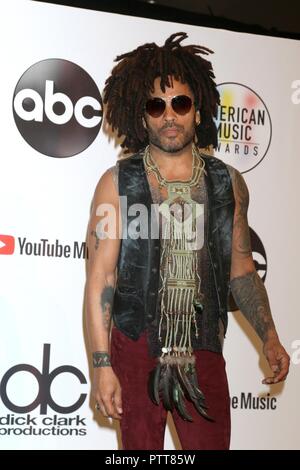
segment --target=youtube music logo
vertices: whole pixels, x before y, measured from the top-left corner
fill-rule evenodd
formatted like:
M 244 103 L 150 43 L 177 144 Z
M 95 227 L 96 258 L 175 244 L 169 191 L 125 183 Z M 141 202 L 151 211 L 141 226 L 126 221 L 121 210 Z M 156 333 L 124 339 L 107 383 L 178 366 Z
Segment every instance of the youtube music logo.
M 0 254 L 10 255 L 14 253 L 15 245 L 15 239 L 13 236 L 9 235 L 1 235 L 0 233 Z
M 41 238 L 37 241 L 31 240 L 26 237 L 16 237 L 9 235 L 0 235 L 0 254 L 10 255 L 14 253 L 26 256 L 34 256 L 56 258 L 65 258 L 84 259 L 88 258 L 88 249 L 86 242 L 74 241 L 71 243 L 66 243 L 57 239 L 53 242 L 46 238 Z

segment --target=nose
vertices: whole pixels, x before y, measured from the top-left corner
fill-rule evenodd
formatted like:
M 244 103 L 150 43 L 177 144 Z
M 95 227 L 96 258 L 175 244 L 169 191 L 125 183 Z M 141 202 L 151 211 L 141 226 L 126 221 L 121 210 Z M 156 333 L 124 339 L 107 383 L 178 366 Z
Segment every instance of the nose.
M 173 109 L 171 103 L 172 102 L 166 102 L 166 107 L 163 116 L 164 120 L 169 121 L 175 120 L 177 118 L 177 114 L 176 113 Z

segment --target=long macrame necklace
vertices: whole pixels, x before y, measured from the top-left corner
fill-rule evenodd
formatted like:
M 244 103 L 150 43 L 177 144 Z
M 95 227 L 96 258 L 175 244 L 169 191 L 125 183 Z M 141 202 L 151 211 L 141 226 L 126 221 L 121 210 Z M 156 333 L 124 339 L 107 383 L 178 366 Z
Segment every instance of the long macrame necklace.
M 157 166 L 151 157 L 149 146 L 145 149 L 144 158 L 145 169 L 148 173 L 153 172 L 157 179 L 160 188 L 167 187 L 168 197 L 158 206 L 163 222 L 162 227 L 161 278 L 161 301 L 159 331 L 159 341 L 162 346 L 158 364 L 150 374 L 148 388 L 151 399 L 154 403 L 159 404 L 161 398 L 166 409 L 172 411 L 175 407 L 182 418 L 192 422 L 192 418 L 188 413 L 184 404 L 184 396 L 193 403 L 198 412 L 206 418 L 211 419 L 206 413 L 205 398 L 198 384 L 193 351 L 191 340 L 192 328 L 194 328 L 196 338 L 198 334 L 196 318 L 197 309 L 203 310 L 203 296 L 200 291 L 201 281 L 197 266 L 197 250 L 193 244 L 196 234 L 197 217 L 203 214 L 203 206 L 191 198 L 191 187 L 199 186 L 202 173 L 205 172 L 205 162 L 193 144 L 192 152 L 193 158 L 191 179 L 187 181 L 176 180 L 168 181 L 161 175 Z

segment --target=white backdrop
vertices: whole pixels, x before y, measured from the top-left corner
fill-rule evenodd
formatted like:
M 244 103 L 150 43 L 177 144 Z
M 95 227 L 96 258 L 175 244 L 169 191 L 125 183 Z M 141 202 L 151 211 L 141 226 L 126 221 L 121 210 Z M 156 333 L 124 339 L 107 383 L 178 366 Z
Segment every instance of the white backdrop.
M 298 285 L 300 260 L 298 249 L 299 233 L 298 211 L 299 189 L 300 68 L 299 61 L 300 45 L 298 41 L 252 35 L 38 3 L 20 0 L 9 2 L 0 18 L 1 64 L 1 87 L 0 258 L 0 305 L 1 319 L 0 342 L 0 448 L 5 449 L 117 449 L 120 441 L 117 425 L 104 420 L 97 421 L 89 398 L 90 380 L 83 326 L 83 296 L 85 279 L 84 256 L 74 257 L 74 243 L 84 243 L 93 191 L 102 173 L 115 163 L 119 150 L 102 130 L 92 137 L 87 125 L 76 122 L 79 137 L 86 140 L 85 149 L 68 158 L 53 158 L 51 151 L 65 149 L 74 144 L 75 133 L 63 125 L 51 122 L 45 114 L 31 127 L 32 122 L 18 116 L 13 106 L 14 93 L 27 87 L 36 90 L 44 89 L 47 76 L 38 75 L 17 85 L 21 77 L 35 65 L 37 71 L 41 61 L 60 59 L 66 62 L 55 62 L 59 78 L 53 89 L 72 97 L 72 82 L 65 68 L 71 61 L 82 79 L 78 94 L 82 97 L 90 94 L 82 70 L 90 76 L 89 80 L 101 91 L 116 56 L 147 42 L 162 44 L 171 33 L 185 30 L 190 37 L 185 42 L 205 45 L 216 52 L 211 57 L 220 89 L 223 106 L 246 107 L 264 111 L 264 122 L 252 124 L 249 156 L 241 136 L 237 140 L 232 133 L 216 155 L 243 171 L 250 191 L 249 224 L 261 242 L 255 254 L 262 277 L 267 267 L 266 284 L 275 321 L 282 341 L 292 358 L 290 375 L 285 385 L 267 386 L 261 384 L 264 373 L 268 373 L 259 342 L 238 311 L 231 314 L 224 352 L 226 358 L 232 401 L 232 449 L 295 449 L 300 447 L 298 427 L 299 411 L 298 403 L 300 350 L 299 289 Z M 34 243 L 41 243 L 42 239 L 70 247 L 70 256 L 34 255 Z M 173 426 L 170 422 L 165 437 L 165 449 L 179 449 Z M 46 156 L 41 147 L 48 140 L 50 147 Z M 44 96 L 40 93 L 42 107 L 46 105 Z M 27 112 L 33 104 L 27 100 Z M 257 143 L 256 156 L 251 152 Z M 93 103 L 97 109 L 96 92 Z

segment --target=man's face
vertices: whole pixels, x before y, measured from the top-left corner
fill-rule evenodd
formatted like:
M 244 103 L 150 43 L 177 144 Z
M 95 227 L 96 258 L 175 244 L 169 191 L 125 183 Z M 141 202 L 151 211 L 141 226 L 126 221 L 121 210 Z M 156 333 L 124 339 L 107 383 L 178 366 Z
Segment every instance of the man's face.
M 160 117 L 153 117 L 145 111 L 145 117 L 149 139 L 149 143 L 156 146 L 161 150 L 168 153 L 174 153 L 179 152 L 193 141 L 195 133 L 195 115 L 194 96 L 188 84 L 173 79 L 173 86 L 167 87 L 164 94 L 160 87 L 160 76 L 154 80 L 154 92 L 150 94 L 149 98 L 161 98 L 166 101 L 166 106 L 164 111 Z M 181 95 L 188 96 L 192 101 L 191 109 L 184 115 L 177 114 L 172 107 L 171 101 L 173 97 Z

